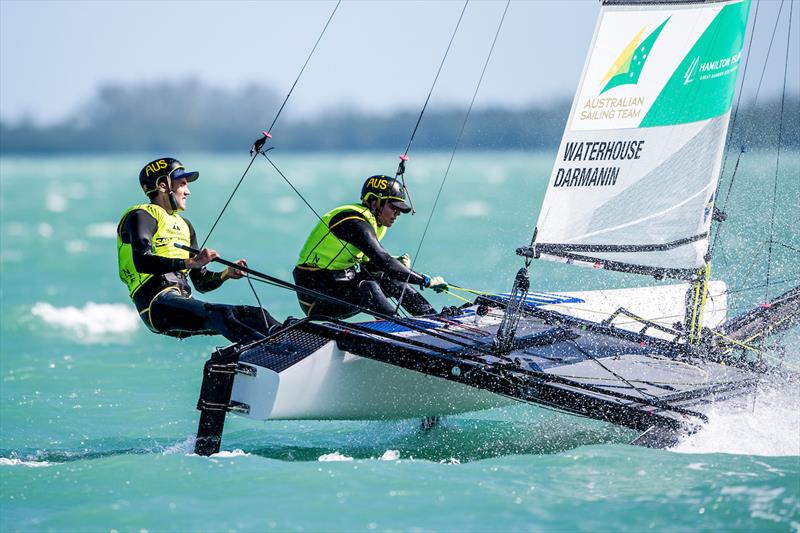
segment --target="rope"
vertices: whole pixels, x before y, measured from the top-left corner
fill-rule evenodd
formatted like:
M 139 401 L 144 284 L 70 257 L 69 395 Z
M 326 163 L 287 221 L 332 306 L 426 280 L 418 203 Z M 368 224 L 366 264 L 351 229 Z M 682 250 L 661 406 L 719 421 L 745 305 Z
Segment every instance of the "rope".
M 773 355 L 767 351 L 752 346 L 746 343 L 762 335 L 760 333 L 749 338 L 743 342 L 737 341 L 718 332 L 713 331 L 714 334 L 733 344 L 756 353 L 760 356 L 780 363 L 790 370 L 800 371 L 800 365 L 797 365 L 787 362 L 783 359 Z M 722 352 L 727 354 L 734 350 L 730 348 Z
M 750 341 L 761 335 L 760 333 L 748 339 L 744 342 L 735 340 L 716 330 L 709 330 L 715 335 L 725 340 L 730 343 L 754 352 L 759 355 L 780 363 L 790 370 L 800 371 L 800 365 L 793 365 L 778 357 L 772 355 L 766 351 L 747 344 Z M 664 382 L 628 380 L 618 375 L 618 379 L 625 381 L 633 388 L 637 390 L 631 383 L 645 383 L 679 385 L 693 385 L 697 383 Z M 611 315 L 607 312 L 575 307 L 562 304 L 546 304 L 549 306 L 579 310 L 606 316 Z M 614 381 L 610 378 L 602 378 L 574 376 L 569 376 L 565 375 L 562 377 L 577 379 L 592 379 L 610 381 Z M 652 322 L 665 322 L 664 319 L 678 317 L 681 315 L 669 315 L 656 318 L 648 319 Z M 491 294 L 464 288 L 451 286 L 459 290 L 484 295 L 489 295 Z M 449 295 L 463 301 L 471 303 L 468 299 L 460 296 L 449 291 L 444 291 Z M 704 372 L 702 369 L 688 363 L 666 359 L 665 360 L 676 364 L 680 363 L 690 366 Z M 628 321 L 616 322 L 617 326 L 632 324 L 638 321 Z M 602 367 L 617 377 L 615 373 L 601 364 L 596 358 L 595 361 Z M 577 348 L 588 357 L 592 358 L 591 354 L 586 353 L 579 347 Z M 722 352 L 728 354 L 734 349 L 730 348 Z
M 329 25 L 340 5 L 342 0 L 339 0 L 333 9 L 330 15 L 307 58 L 285 98 L 270 126 L 265 133 L 269 134 L 277 121 L 287 102 L 310 60 L 327 29 Z
M 765 302 L 768 298 L 768 294 L 770 282 L 774 228 L 775 215 L 777 200 L 778 178 L 780 165 L 781 145 L 783 132 L 784 112 L 784 107 L 786 91 L 786 84 L 788 68 L 789 51 L 792 22 L 793 6 L 794 2 L 790 0 L 790 7 L 787 34 L 787 38 L 783 84 L 781 99 L 781 107 L 779 125 L 776 161 L 775 174 L 773 188 L 773 194 L 770 227 L 770 234 L 768 252 L 765 295 Z
M 235 195 L 250 169 L 255 159 L 256 153 L 251 158 L 247 166 L 227 200 L 215 220 L 210 230 L 200 245 L 200 249 L 204 248 L 225 211 Z
M 800 249 L 790 246 L 784 243 L 776 243 L 790 250 L 800 253 Z
M 321 222 L 325 224 L 321 216 L 305 198 L 301 193 L 268 155 L 264 152 L 260 152 L 264 158 L 301 199 L 317 218 Z M 333 235 L 339 242 L 342 246 L 342 250 L 348 252 L 353 259 L 357 261 L 355 254 L 347 247 L 347 243 L 343 241 L 332 232 L 332 231 L 329 227 L 327 233 L 322 237 L 323 239 L 329 235 Z M 362 269 L 373 281 L 377 281 L 371 272 L 366 269 Z M 395 310 L 395 314 L 399 314 L 397 307 Z
M 565 304 L 555 303 L 543 304 L 549 307 L 555 307 L 570 310 L 582 311 L 587 313 L 605 316 L 612 315 L 607 311 L 601 311 L 584 307 L 573 306 Z M 732 343 L 761 354 L 765 353 L 760 349 L 746 344 L 761 335 L 760 333 L 743 342 L 735 340 L 715 330 L 710 330 L 716 335 Z M 647 319 L 648 321 L 656 323 L 668 324 L 672 323 L 670 319 L 679 318 L 684 315 L 674 314 L 672 315 L 664 315 L 657 317 Z M 462 291 L 479 295 L 494 296 L 500 295 L 451 285 L 451 288 Z M 628 320 L 615 322 L 615 326 L 622 326 L 639 323 L 637 320 Z M 450 296 L 469 303 L 473 303 L 468 299 L 460 296 L 449 291 L 446 291 Z M 718 311 L 726 311 L 736 308 L 727 307 L 718 309 Z M 788 317 L 778 322 L 776 325 L 788 319 Z
M 300 71 L 277 112 L 268 130 L 264 132 L 263 142 L 262 140 L 259 146 L 259 140 L 252 146 L 256 149 L 251 149 L 250 160 L 248 164 L 215 220 L 199 248 L 202 250 L 205 246 L 244 180 L 251 168 L 258 154 L 264 154 L 261 148 L 268 137 L 272 137 L 269 133 L 275 125 L 285 106 L 294 90 L 317 47 L 327 29 L 342 0 L 339 0 L 333 10 L 306 59 Z M 247 281 L 259 307 L 261 310 L 265 325 L 269 329 L 268 321 L 259 297 L 252 283 L 249 273 L 247 273 Z
M 339 0 L 333 10 L 306 59 L 297 77 L 292 85 L 271 124 L 269 129 L 264 132 L 264 139 L 272 136 L 268 135 L 276 123 L 305 69 L 318 46 L 342 0 Z M 200 247 L 201 250 L 208 241 L 221 218 L 244 180 L 257 156 L 262 151 L 259 149 L 251 150 L 251 156 L 250 161 L 216 219 Z
M 728 147 L 733 137 L 733 135 L 742 97 L 748 70 L 750 54 L 752 50 L 752 44 L 755 32 L 760 4 L 760 0 L 757 0 L 756 7 L 753 19 L 753 24 L 748 45 L 748 48 L 744 63 L 741 83 L 739 92 L 733 114 L 726 144 Z M 710 256 L 722 225 L 718 223 L 709 250 L 709 256 Z M 724 176 L 729 152 L 725 150 L 720 176 Z M 737 163 L 731 178 L 731 183 L 726 198 L 726 203 L 729 195 L 738 166 L 739 159 L 737 159 Z M 718 199 L 720 190 L 722 183 L 720 179 L 717 185 L 717 189 L 713 198 Z
M 511 0 L 507 0 L 506 5 L 494 36 L 490 49 L 488 53 L 469 105 L 463 120 L 448 163 L 425 227 L 413 259 L 414 263 L 419 257 L 421 248 L 426 236 L 450 171 L 457 150 L 460 144 L 467 123 L 483 80 L 506 16 Z
M 452 292 L 448 290 L 444 291 L 442 291 L 446 294 L 460 300 L 468 303 L 472 303 L 472 301 L 467 298 L 463 297 Z
M 760 288 L 764 288 L 767 284 L 760 284 L 733 290 L 727 290 L 722 294 L 732 294 L 760 289 Z M 777 285 L 785 283 L 794 282 L 800 281 L 800 277 L 796 278 L 788 278 L 777 280 L 771 281 L 772 285 Z
M 769 58 L 783 7 L 785 0 L 781 0 L 778 13 L 776 17 L 770 41 L 757 88 L 753 104 L 754 108 L 757 104 Z M 747 139 L 747 135 L 745 134 L 742 147 L 738 155 L 734 170 L 721 208 L 722 212 L 726 209 L 733 187 L 740 161 L 745 149 Z M 709 254 L 712 251 L 716 243 L 722 224 L 718 224 Z M 751 34 L 751 42 L 752 37 L 755 32 L 755 19 L 754 22 L 753 31 Z
M 411 135 L 403 155 L 407 156 L 419 126 L 436 84 L 450 50 L 452 44 L 463 18 L 466 9 L 470 0 L 466 0 L 462 9 L 456 25 L 450 39 L 445 52 L 443 56 L 432 84 L 414 127 Z M 398 173 L 397 175 L 402 175 Z
M 467 292 L 478 295 L 484 295 L 497 296 L 498 294 L 466 288 L 451 284 L 448 287 L 465 292 Z
M 436 209 L 447 179 L 457 150 L 459 146 L 476 99 L 501 30 L 511 1 L 507 0 L 505 7 L 495 33 L 488 53 L 468 107 L 452 150 L 449 161 L 438 190 L 432 207 L 417 248 L 412 260 L 412 270 L 419 257 L 421 249 L 428 232 L 434 213 Z M 402 301 L 405 291 L 405 286 L 398 300 L 398 308 Z

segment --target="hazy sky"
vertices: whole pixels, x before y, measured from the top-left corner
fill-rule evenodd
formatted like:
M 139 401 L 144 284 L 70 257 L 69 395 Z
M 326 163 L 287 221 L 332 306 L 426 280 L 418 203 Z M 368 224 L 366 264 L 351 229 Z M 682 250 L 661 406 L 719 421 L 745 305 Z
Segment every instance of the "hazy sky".
M 272 87 L 283 97 L 289 89 L 336 2 L 323 1 L 252 1 L 248 2 L 194 1 L 74 1 L 0 0 L 0 118 L 15 121 L 26 115 L 40 123 L 53 123 L 71 114 L 104 83 L 150 84 L 190 77 L 215 86 L 234 89 L 252 81 Z M 287 115 L 305 115 L 336 106 L 388 112 L 400 107 L 420 109 L 462 8 L 462 1 L 344 1 L 340 7 L 287 106 Z M 513 1 L 476 105 L 520 106 L 573 95 L 600 8 L 597 0 Z M 496 1 L 471 1 L 430 105 L 467 104 L 506 2 Z M 761 68 L 780 0 L 761 0 L 753 57 Z M 774 95 L 783 71 L 783 57 L 771 58 L 765 84 Z M 783 53 L 786 37 L 787 0 L 774 47 Z M 798 49 L 800 2 L 795 0 L 792 47 Z M 797 93 L 800 77 L 797 65 L 790 66 L 790 89 Z M 276 110 L 262 110 L 254 101 L 254 115 L 269 120 Z

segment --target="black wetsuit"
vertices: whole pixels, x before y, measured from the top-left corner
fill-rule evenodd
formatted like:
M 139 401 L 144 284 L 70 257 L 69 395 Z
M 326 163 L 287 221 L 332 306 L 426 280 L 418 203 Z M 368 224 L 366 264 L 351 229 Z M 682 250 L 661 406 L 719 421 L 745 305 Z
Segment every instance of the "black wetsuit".
M 299 264 L 292 272 L 297 285 L 385 314 L 394 315 L 397 308 L 388 298 L 400 298 L 402 293 L 401 307 L 414 316 L 436 314 L 435 308 L 410 285 L 423 285 L 425 277 L 407 268 L 382 247 L 372 226 L 354 210 L 347 210 L 337 214 L 329 222 L 333 234 L 343 242 L 351 244 L 364 253 L 369 260 L 359 263 L 359 268 L 350 268 L 343 270 L 329 270 Z M 352 307 L 297 293 L 300 304 L 308 316 L 324 316 L 338 318 L 347 318 L 360 312 Z
M 135 269 L 139 272 L 153 275 L 132 297 L 144 323 L 154 332 L 181 338 L 196 335 L 208 335 L 221 334 L 234 343 L 257 339 L 268 334 L 271 328 L 279 324 L 265 309 L 253 306 L 214 304 L 193 299 L 186 275 L 182 271 L 185 267 L 185 260 L 158 256 L 152 253 L 152 239 L 157 229 L 157 220 L 145 211 L 140 209 L 131 212 L 124 221 L 120 232 L 122 243 L 131 244 Z M 202 293 L 217 289 L 223 282 L 221 273 L 213 273 L 204 267 L 189 270 L 189 276 L 195 288 Z M 191 247 L 198 248 L 195 231 L 190 222 L 184 218 L 190 230 Z

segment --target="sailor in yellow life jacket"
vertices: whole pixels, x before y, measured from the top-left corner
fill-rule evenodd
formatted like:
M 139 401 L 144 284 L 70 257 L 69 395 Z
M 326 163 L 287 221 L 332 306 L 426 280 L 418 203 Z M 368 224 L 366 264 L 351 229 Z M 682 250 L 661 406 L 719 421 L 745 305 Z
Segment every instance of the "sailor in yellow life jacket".
M 193 298 L 188 282 L 188 277 L 199 292 L 206 292 L 220 287 L 226 280 L 242 278 L 244 272 L 230 267 L 221 272 L 210 272 L 205 266 L 219 255 L 214 249 L 204 248 L 194 258 L 186 251 L 175 247 L 175 242 L 198 248 L 195 232 L 190 222 L 178 213 L 184 210 L 190 193 L 188 184 L 198 179 L 199 172 L 187 172 L 181 163 L 173 158 L 164 157 L 148 163 L 140 172 L 139 183 L 151 202 L 132 206 L 123 213 L 117 228 L 117 239 L 119 274 L 144 322 L 153 332 L 181 338 L 201 334 L 220 334 L 233 342 L 257 339 L 267 335 L 278 323 L 266 310 L 258 307 L 207 303 Z M 246 266 L 246 260 L 238 260 L 237 264 Z
M 443 278 L 424 275 L 411 270 L 409 256 L 393 257 L 381 246 L 380 241 L 401 213 L 408 213 L 411 209 L 405 202 L 405 191 L 398 179 L 383 175 L 376 175 L 367 179 L 362 187 L 360 204 L 350 204 L 339 206 L 325 214 L 311 232 L 301 251 L 293 273 L 297 285 L 376 311 L 392 315 L 396 309 L 388 297 L 401 298 L 401 306 L 413 316 L 432 314 L 436 312 L 427 300 L 410 286 L 430 287 L 438 292 L 448 289 Z M 322 316 L 346 318 L 359 312 L 350 306 L 298 294 L 300 306 L 308 316 Z

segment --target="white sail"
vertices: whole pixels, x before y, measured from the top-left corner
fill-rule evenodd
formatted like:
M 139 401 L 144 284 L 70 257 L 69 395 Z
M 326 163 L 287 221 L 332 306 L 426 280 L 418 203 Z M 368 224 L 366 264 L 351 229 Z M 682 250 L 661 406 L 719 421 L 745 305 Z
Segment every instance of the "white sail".
M 704 264 L 716 189 L 749 8 L 749 0 L 657 4 L 622 0 L 606 2 L 602 7 L 591 46 L 538 219 L 534 253 L 542 257 L 604 268 L 682 276 Z

